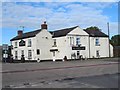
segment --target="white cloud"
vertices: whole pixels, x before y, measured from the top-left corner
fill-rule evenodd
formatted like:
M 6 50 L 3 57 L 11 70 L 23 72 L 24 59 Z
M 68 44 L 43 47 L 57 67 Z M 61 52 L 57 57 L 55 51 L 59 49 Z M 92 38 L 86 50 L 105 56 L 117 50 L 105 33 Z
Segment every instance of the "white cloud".
M 2 2 L 118 2 L 120 0 L 2 0 Z
M 110 32 L 114 34 L 115 34 L 118 29 L 117 26 L 117 22 L 110 22 L 109 17 L 104 15 L 103 15 L 102 11 L 103 13 L 102 9 L 96 9 L 96 6 L 86 5 L 79 3 L 44 3 L 43 7 L 41 3 L 34 4 L 36 5 L 32 5 L 29 3 L 20 3 L 22 4 L 14 3 L 3 3 L 2 11 L 3 17 L 3 22 L 2 20 L 3 26 L 4 27 L 14 27 L 16 28 L 20 26 L 24 26 L 28 28 L 39 28 L 41 23 L 45 20 L 47 20 L 48 25 L 50 30 L 54 30 L 62 28 L 74 26 L 78 25 L 82 28 L 85 28 L 91 26 L 97 26 L 102 29 L 103 32 L 107 33 L 107 28 L 106 23 L 109 21 L 111 24 L 111 30 L 115 29 L 116 30 Z M 104 5 L 104 8 L 110 5 L 106 4 L 108 5 Z M 101 7 L 101 4 L 98 6 Z

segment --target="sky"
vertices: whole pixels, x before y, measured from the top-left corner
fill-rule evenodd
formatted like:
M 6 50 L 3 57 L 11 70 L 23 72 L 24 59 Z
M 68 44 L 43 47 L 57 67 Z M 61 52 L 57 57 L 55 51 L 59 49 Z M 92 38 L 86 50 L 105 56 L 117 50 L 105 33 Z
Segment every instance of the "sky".
M 84 29 L 91 26 L 95 26 L 99 27 L 102 31 L 103 32 L 107 34 L 107 22 L 109 22 L 110 26 L 110 37 L 112 37 L 114 35 L 118 34 L 118 2 L 77 2 L 74 0 L 74 2 L 8 2 L 11 0 L 7 0 L 7 1 L 2 2 L 1 8 L 2 10 L 0 18 L 2 24 L 0 25 L 1 31 L 0 36 L 2 36 L 0 40 L 0 45 L 3 44 L 10 44 L 10 39 L 16 36 L 17 35 L 17 31 L 21 29 L 20 25 L 25 27 L 23 32 L 27 32 L 35 30 L 40 28 L 40 25 L 45 21 L 47 22 L 48 26 L 48 31 L 53 31 L 69 27 L 77 26 L 78 25 L 79 27 Z

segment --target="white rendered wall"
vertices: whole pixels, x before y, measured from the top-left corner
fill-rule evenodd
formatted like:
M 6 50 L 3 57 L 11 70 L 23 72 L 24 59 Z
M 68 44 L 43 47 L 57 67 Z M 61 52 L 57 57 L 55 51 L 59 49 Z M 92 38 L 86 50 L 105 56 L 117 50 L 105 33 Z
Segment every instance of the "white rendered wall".
M 50 48 L 52 48 L 53 42 L 52 36 L 47 30 L 43 29 L 40 33 L 36 35 L 36 41 L 35 39 L 36 43 L 36 49 L 39 49 L 40 51 L 40 55 L 37 55 L 37 52 L 35 55 L 37 56 L 35 57 L 37 61 L 38 57 L 40 60 L 47 60 L 52 59 L 52 53 L 50 52 Z
M 28 50 L 32 50 L 32 59 L 30 60 L 33 60 L 35 56 L 35 52 L 36 46 L 35 37 L 30 37 L 32 38 L 21 39 L 24 40 L 26 42 L 25 45 L 26 46 L 19 46 L 19 42 L 22 40 L 19 40 L 11 41 L 11 45 L 13 45 L 12 53 L 13 55 L 14 60 L 15 58 L 15 51 L 19 52 L 18 53 L 18 59 L 21 59 L 21 50 L 24 50 L 24 56 L 27 61 L 28 59 Z M 28 39 L 31 39 L 32 43 L 31 47 L 28 47 Z M 15 42 L 17 42 L 17 48 L 15 48 Z
M 100 57 L 109 57 L 109 43 L 108 45 L 109 41 L 108 43 L 108 37 L 90 37 L 90 57 L 93 58 L 93 57 L 97 58 L 96 56 L 96 52 L 98 49 L 100 53 Z M 100 46 L 96 46 L 95 43 L 95 39 L 98 38 L 99 40 Z

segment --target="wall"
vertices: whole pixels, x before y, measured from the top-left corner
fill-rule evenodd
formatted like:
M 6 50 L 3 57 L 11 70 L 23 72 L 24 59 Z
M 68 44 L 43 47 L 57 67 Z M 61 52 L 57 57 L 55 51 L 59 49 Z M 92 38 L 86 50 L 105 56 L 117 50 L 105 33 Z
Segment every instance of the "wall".
M 25 46 L 19 46 L 19 42 L 22 40 L 19 40 L 11 41 L 11 45 L 13 45 L 12 53 L 13 55 L 14 60 L 15 58 L 15 51 L 19 52 L 18 53 L 18 59 L 21 59 L 21 50 L 24 50 L 24 56 L 27 61 L 28 59 L 28 50 L 32 50 L 32 59 L 31 59 L 32 61 L 35 57 L 36 47 L 35 37 L 30 37 L 32 38 L 21 39 L 24 40 L 26 42 Z M 28 39 L 31 39 L 32 43 L 32 46 L 30 47 L 28 47 Z M 15 42 L 17 42 L 17 48 L 13 47 L 15 46 Z
M 89 49 L 88 38 L 89 40 L 88 34 L 81 29 L 82 28 L 77 27 L 77 28 L 73 30 L 69 33 L 66 35 L 68 36 L 53 38 L 56 39 L 57 44 L 58 52 L 56 52 L 56 58 L 59 59 L 63 59 L 65 55 L 66 56 L 67 56 L 68 59 L 71 59 L 71 54 L 75 53 L 77 56 L 77 51 L 80 51 L 80 55 L 83 55 L 84 59 L 85 57 L 88 58 L 89 56 Z M 85 46 L 86 49 L 84 50 L 72 50 L 72 46 L 75 46 L 76 44 L 76 37 L 80 37 L 81 46 Z M 74 44 L 72 45 L 70 45 L 70 37 L 73 37 L 74 39 Z
M 109 41 L 108 43 L 108 37 L 90 37 L 90 58 L 97 58 L 96 55 L 96 50 L 99 50 L 100 56 L 101 57 L 109 57 L 109 43 L 108 45 Z M 95 43 L 95 39 L 98 38 L 99 40 L 100 46 L 96 46 Z
M 39 57 L 39 60 L 48 60 L 52 59 L 52 53 L 50 52 L 50 48 L 52 48 L 53 42 L 52 36 L 47 30 L 43 29 L 40 33 L 36 35 L 36 41 L 35 39 L 36 43 L 36 49 L 39 49 L 40 51 L 40 55 L 37 55 L 37 53 L 35 54 L 36 56 L 35 55 L 36 58 L 34 59 L 38 59 Z

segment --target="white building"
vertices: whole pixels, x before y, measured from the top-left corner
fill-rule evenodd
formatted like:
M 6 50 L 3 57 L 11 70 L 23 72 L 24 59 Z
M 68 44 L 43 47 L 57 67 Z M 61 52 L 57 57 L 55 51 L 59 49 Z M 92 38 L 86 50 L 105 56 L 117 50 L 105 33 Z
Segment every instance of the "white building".
M 44 24 L 41 25 L 41 29 L 40 29 L 26 33 L 24 33 L 20 30 L 18 31 L 18 35 L 10 40 L 13 47 L 12 52 L 14 59 L 18 59 L 19 60 L 21 59 L 21 55 L 24 55 L 26 60 L 52 60 L 54 61 L 58 59 L 63 59 L 66 55 L 67 57 L 67 59 L 79 59 L 80 57 L 87 58 L 96 58 L 105 57 L 109 57 L 109 44 L 108 40 L 109 40 L 107 35 L 98 30 L 94 30 L 86 31 L 82 29 L 78 26 L 73 27 L 60 30 L 50 31 L 47 30 L 47 25 L 45 21 Z M 113 48 L 111 45 L 111 51 L 110 49 L 111 55 L 112 57 L 113 55 Z

